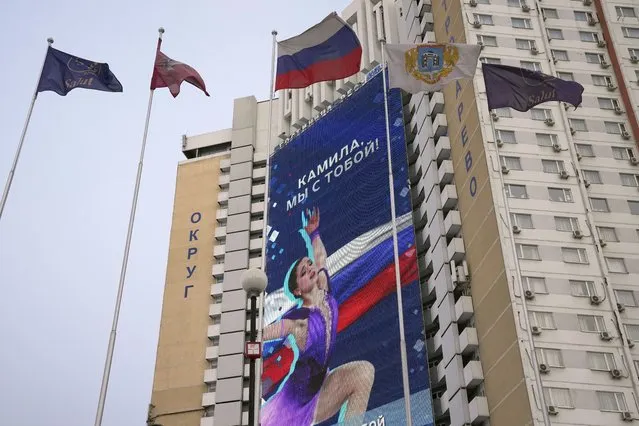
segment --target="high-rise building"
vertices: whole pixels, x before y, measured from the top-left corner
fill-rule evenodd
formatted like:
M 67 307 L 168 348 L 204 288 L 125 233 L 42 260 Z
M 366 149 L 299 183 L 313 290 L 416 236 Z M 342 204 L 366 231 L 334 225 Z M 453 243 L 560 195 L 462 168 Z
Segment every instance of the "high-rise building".
M 526 112 L 488 109 L 480 70 L 473 81 L 461 81 L 440 92 L 405 96 L 405 121 L 435 423 L 439 425 L 621 425 L 639 418 L 639 292 L 639 165 L 637 107 L 639 103 L 639 3 L 635 0 L 397 0 L 355 0 L 340 14 L 356 30 L 363 47 L 362 73 L 349 79 L 316 84 L 306 89 L 281 91 L 273 105 L 272 144 L 290 137 L 364 80 L 365 74 L 381 63 L 380 37 L 385 36 L 388 43 L 455 42 L 483 44 L 481 62 L 518 66 L 577 81 L 585 87 L 582 106 L 576 109 L 551 101 Z M 186 160 L 179 164 L 160 334 L 149 424 L 196 426 L 247 424 L 248 368 L 242 356 L 247 326 L 246 299 L 238 279 L 242 269 L 261 265 L 268 103 L 249 97 L 235 100 L 232 128 L 182 139 Z

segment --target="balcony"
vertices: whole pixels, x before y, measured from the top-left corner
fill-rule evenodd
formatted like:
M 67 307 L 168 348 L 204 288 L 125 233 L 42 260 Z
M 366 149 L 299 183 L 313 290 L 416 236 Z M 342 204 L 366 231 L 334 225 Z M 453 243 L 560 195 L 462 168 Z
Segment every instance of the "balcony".
M 441 336 L 439 330 L 431 339 L 427 339 L 427 343 L 428 357 L 433 358 L 440 355 L 442 350 L 441 340 Z
M 469 402 L 469 406 L 470 418 L 472 424 L 481 424 L 489 419 L 489 414 L 487 401 L 486 397 L 481 396 L 477 396 Z
M 418 253 L 423 253 L 429 249 L 431 245 L 430 239 L 429 228 L 425 227 L 420 230 L 415 232 L 416 236 L 416 242 Z
M 436 41 L 436 37 L 434 32 L 432 31 L 427 31 L 422 38 L 422 42 L 425 43 L 435 43 Z
M 259 169 L 254 169 L 252 172 L 252 179 L 255 180 L 261 179 L 265 179 L 266 173 L 266 168 L 257 168 Z
M 249 242 L 249 251 L 251 252 L 255 252 L 260 251 L 261 253 L 262 247 L 262 238 L 252 238 Z
M 478 338 L 476 329 L 472 327 L 467 327 L 459 334 L 460 349 L 462 354 L 466 356 L 471 354 L 478 349 Z
M 442 210 L 446 213 L 457 206 L 458 198 L 455 185 L 450 184 L 445 186 L 441 192 L 440 200 L 441 199 Z
M 214 303 L 216 304 L 211 304 L 209 308 L 209 316 L 213 317 L 220 316 L 221 314 L 221 306 L 223 306 L 219 303 Z
M 202 417 L 200 420 L 200 426 L 214 426 L 214 417 Z
M 483 372 L 480 361 L 470 361 L 464 368 L 464 379 L 465 387 L 471 389 L 477 387 L 484 379 Z
M 249 259 L 249 268 L 256 268 L 260 269 L 262 265 L 262 260 L 261 255 L 260 257 L 256 257 L 252 258 Z
M 261 184 L 257 185 L 253 185 L 252 190 L 252 194 L 253 196 L 260 195 L 264 195 L 265 190 L 265 186 L 264 184 Z
M 226 192 L 220 192 L 218 195 L 217 200 L 219 205 L 222 206 L 226 206 L 228 203 L 228 192 L 224 191 Z
M 416 16 L 421 17 L 426 13 L 430 13 L 431 11 L 432 6 L 431 4 L 431 0 L 421 0 L 417 2 Z
M 255 220 L 250 222 L 250 232 L 253 233 L 262 232 L 264 224 L 263 225 L 263 220 Z
M 220 324 L 219 324 L 208 325 L 207 336 L 208 337 L 210 338 L 219 336 L 220 332 Z
M 435 157 L 439 165 L 442 161 L 450 159 L 451 150 L 450 141 L 448 136 L 443 136 L 439 138 L 439 139 L 435 147 Z
M 207 392 L 202 395 L 202 405 L 203 407 L 207 407 L 215 405 L 215 392 Z
M 261 202 L 253 202 L 251 205 L 251 213 L 263 213 L 265 204 L 264 201 L 259 201 Z
M 215 230 L 215 234 L 214 234 L 217 241 L 220 241 L 225 240 L 226 236 L 226 227 L 216 227 Z
M 436 295 L 435 286 L 434 280 L 432 275 L 426 280 L 422 280 L 421 284 L 421 288 L 422 302 L 425 303 L 433 299 L 435 299 Z
M 223 260 L 225 253 L 225 246 L 223 245 L 216 245 L 213 250 L 213 254 L 216 260 Z
M 209 360 L 217 359 L 219 354 L 219 346 L 210 346 L 206 348 L 206 359 Z
M 224 263 L 220 263 L 212 266 L 212 275 L 218 279 L 222 278 L 224 273 Z
M 441 164 L 438 169 L 438 180 L 441 185 L 447 185 L 452 183 L 454 174 L 453 173 L 453 168 L 452 161 L 448 160 L 444 160 Z
M 203 379 L 205 383 L 209 384 L 217 381 L 217 369 L 206 369 L 204 372 L 204 379 Z
M 462 238 L 453 238 L 448 245 L 447 252 L 448 250 L 448 261 L 452 260 L 456 262 L 461 262 L 465 256 L 465 252 L 464 243 Z
M 435 116 L 444 112 L 444 97 L 442 92 L 433 92 L 430 98 L 429 107 L 431 117 Z
M 223 292 L 222 284 L 221 283 L 217 283 L 215 284 L 211 284 L 211 296 L 221 296 Z
M 218 184 L 221 189 L 227 189 L 229 185 L 230 180 L 230 176 L 227 174 L 223 175 L 220 175 L 218 179 Z
M 220 170 L 224 172 L 228 172 L 230 168 L 231 162 L 230 163 L 230 158 L 225 158 L 220 161 Z
M 433 126 L 434 138 L 437 143 L 440 137 L 447 135 L 447 119 L 445 114 L 441 113 L 436 115 L 433 121 Z
M 461 229 L 461 225 L 460 212 L 456 210 L 450 210 L 447 214 L 444 220 L 444 227 L 446 235 L 448 238 L 458 235 Z
M 432 32 L 434 28 L 434 24 L 433 15 L 432 13 L 424 13 L 421 19 L 420 20 L 420 33 L 423 34 L 428 32 Z M 423 4 L 424 0 L 422 0 Z
M 226 209 L 219 209 L 216 213 L 216 220 L 218 223 L 219 224 L 225 224 L 227 219 L 228 214 L 228 210 Z

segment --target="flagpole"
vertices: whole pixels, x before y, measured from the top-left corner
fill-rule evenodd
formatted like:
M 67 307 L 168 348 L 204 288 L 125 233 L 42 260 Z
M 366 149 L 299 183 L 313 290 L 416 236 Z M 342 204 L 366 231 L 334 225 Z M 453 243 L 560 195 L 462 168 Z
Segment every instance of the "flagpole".
M 387 68 L 386 59 L 386 41 L 383 37 L 380 41 L 382 45 L 382 73 L 384 96 L 385 120 L 387 146 L 388 166 L 388 173 L 393 242 L 395 277 L 398 312 L 400 340 L 400 349 L 404 398 L 405 402 L 406 422 L 406 426 L 412 426 L 411 406 L 405 334 L 404 326 L 403 305 L 398 247 L 398 241 L 396 221 L 394 181 L 392 164 L 389 113 L 386 76 L 385 69 Z
M 54 42 L 53 38 L 48 38 L 47 41 L 48 44 L 41 70 L 41 73 L 38 78 L 38 82 L 34 91 L 21 136 L 10 171 L 8 176 L 0 203 L 0 219 L 1 219 L 15 173 L 25 138 L 28 128 L 38 92 L 39 81 L 40 81 L 46 60 L 49 48 Z
M 271 32 L 272 38 L 272 46 L 271 69 L 269 84 L 269 106 L 267 132 L 266 157 L 265 185 L 262 242 L 262 251 L 261 255 L 262 261 L 262 271 L 266 272 L 266 251 L 268 228 L 269 187 L 270 171 L 270 158 L 272 134 L 272 120 L 275 80 L 275 67 L 278 31 L 274 30 Z M 255 378 L 254 403 L 254 407 L 249 407 L 249 411 L 254 413 L 254 417 L 258 420 L 254 423 L 249 422 L 250 425 L 259 424 L 259 416 L 261 401 L 261 386 L 262 360 L 258 358 Z M 261 343 L 263 323 L 263 311 L 264 293 L 261 293 L 258 300 L 259 320 L 257 341 Z
M 151 88 L 148 103 L 146 117 L 138 166 L 135 187 L 130 214 L 125 246 L 121 268 L 119 283 L 113 317 L 112 329 L 110 333 L 101 387 L 94 426 L 101 426 L 102 422 L 107 391 L 114 351 L 119 317 L 123 294 L 132 235 L 134 223 L 143 166 L 143 162 L 147 140 L 149 123 L 154 91 Z M 159 38 L 157 48 L 159 50 L 164 30 L 163 28 L 158 28 Z

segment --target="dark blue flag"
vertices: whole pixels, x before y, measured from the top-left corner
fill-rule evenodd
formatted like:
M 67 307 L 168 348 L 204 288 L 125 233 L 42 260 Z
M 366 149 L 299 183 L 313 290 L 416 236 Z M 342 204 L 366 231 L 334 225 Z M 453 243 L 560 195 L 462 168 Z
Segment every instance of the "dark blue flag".
M 37 92 L 52 91 L 64 96 L 71 90 L 75 88 L 81 88 L 112 92 L 122 92 L 123 88 L 121 84 L 115 76 L 110 70 L 108 64 L 104 63 L 99 63 L 80 58 L 49 47 L 47 53 L 41 77 L 38 85 Z
M 511 66 L 491 64 L 481 64 L 485 83 L 489 109 L 508 107 L 524 112 L 539 104 L 550 101 L 561 101 L 571 104 L 576 107 L 581 104 L 584 87 L 580 84 L 573 81 L 562 80 L 556 77 L 537 72 Z

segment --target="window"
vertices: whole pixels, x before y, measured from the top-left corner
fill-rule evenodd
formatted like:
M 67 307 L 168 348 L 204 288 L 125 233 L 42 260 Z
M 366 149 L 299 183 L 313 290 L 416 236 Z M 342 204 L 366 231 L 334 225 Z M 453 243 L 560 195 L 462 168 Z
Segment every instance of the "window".
M 639 58 L 639 48 L 630 48 L 628 49 L 630 57 L 633 58 L 631 57 Z
M 533 120 L 536 120 L 543 121 L 547 119 L 552 119 L 552 113 L 550 109 L 537 108 L 533 108 L 532 110 L 531 108 L 531 115 Z M 523 66 L 523 61 L 522 64 Z
M 611 85 L 613 84 L 613 80 L 610 76 L 596 75 L 592 75 L 592 77 L 593 85 L 598 86 L 606 86 L 610 84 Z
M 599 108 L 611 110 L 620 107 L 617 99 L 607 98 L 598 97 L 597 99 L 598 99 Z
M 506 187 L 506 192 L 509 198 L 515 198 L 524 199 L 528 198 L 526 189 L 525 185 L 507 184 L 506 183 L 505 189 Z
M 573 408 L 573 405 L 569 388 L 545 387 L 543 389 L 545 400 L 549 403 L 547 404 L 559 408 Z
M 626 38 L 639 38 L 639 28 L 627 27 L 622 27 L 622 32 Z
M 599 38 L 597 34 L 593 32 L 581 31 L 579 31 L 580 39 L 581 41 L 586 42 L 590 42 L 595 43 L 599 41 Z
M 586 123 L 584 119 L 576 119 L 570 118 L 569 120 L 570 126 L 573 130 L 578 131 L 587 131 L 587 128 Z
M 480 60 L 483 63 L 496 65 L 494 64 L 501 64 L 501 59 L 497 58 L 495 58 L 481 57 Z
M 572 72 L 563 72 L 557 71 L 557 76 L 562 79 L 568 81 L 575 81 L 574 78 L 574 76 Z
M 509 118 L 513 117 L 512 116 L 510 108 L 506 107 L 502 108 L 498 108 L 493 110 L 493 112 L 495 112 L 498 117 Z
M 532 24 L 530 19 L 526 18 L 511 18 L 511 24 L 513 28 L 524 29 L 532 29 Z
M 540 348 L 535 348 L 536 352 L 539 362 L 555 368 L 563 368 L 564 365 L 560 349 Z
M 497 138 L 503 142 L 504 143 L 510 143 L 514 144 L 517 143 L 514 131 L 506 130 L 501 130 L 497 129 L 496 132 Z
M 618 302 L 624 306 L 637 306 L 637 303 L 634 294 L 634 292 L 629 290 L 615 290 L 615 294 Z
M 603 184 L 599 171 L 593 170 L 583 170 L 582 172 L 585 180 L 592 184 Z
M 623 412 L 628 411 L 627 405 L 626 403 L 624 394 L 621 392 L 597 391 L 596 392 L 599 403 L 599 407 L 600 411 Z
M 521 3 L 520 4 L 520 0 L 507 0 L 507 5 L 510 7 L 520 7 Z
M 583 157 L 595 157 L 592 145 L 588 144 L 575 143 L 574 145 L 576 149 L 577 154 L 581 155 Z
M 563 161 L 559 160 L 542 160 L 542 166 L 544 173 L 547 173 L 558 174 L 562 171 L 565 171 L 565 169 Z
M 532 324 L 537 326 L 543 329 L 556 329 L 553 316 L 551 312 L 547 312 L 529 311 L 529 319 Z
M 556 9 L 544 8 L 542 8 L 542 15 L 547 19 L 557 19 L 559 18 L 558 13 Z
M 606 330 L 605 324 L 603 316 L 593 315 L 577 315 L 580 328 L 581 332 L 589 332 L 598 333 Z
M 493 25 L 493 19 L 491 15 L 481 14 L 474 14 L 474 19 L 483 25 Z
M 581 11 L 574 11 L 574 16 L 576 21 L 581 22 L 587 22 L 588 20 L 588 16 L 587 12 Z
M 563 40 L 564 39 L 562 30 L 560 29 L 554 29 L 548 28 L 547 30 L 548 38 L 552 40 L 553 39 Z
M 555 226 L 557 231 L 566 232 L 570 232 L 575 231 L 580 229 L 578 219 L 574 217 L 567 217 L 555 216 L 554 218 L 555 222 Z
M 558 61 L 569 61 L 569 59 L 568 54 L 566 50 L 558 50 L 552 49 L 551 51 L 554 59 Z
M 585 53 L 586 61 L 588 63 L 595 64 L 599 64 L 606 60 L 603 54 L 593 53 Z
M 540 146 L 546 146 L 551 147 L 556 144 L 558 144 L 558 142 L 557 135 L 553 134 L 536 133 L 537 144 Z
M 490 0 L 477 0 L 477 3 L 480 4 L 490 4 Z
M 573 202 L 572 194 L 570 189 L 564 188 L 548 188 L 549 194 L 549 200 L 557 202 Z
M 519 157 L 507 156 L 500 156 L 501 164 L 503 166 L 511 170 L 522 170 L 520 159 Z
M 639 187 L 639 176 L 631 174 L 621 173 L 619 174 L 623 186 Z
M 613 353 L 601 352 L 592 352 L 588 351 L 587 354 L 588 365 L 591 370 L 608 371 L 616 369 L 616 364 Z
M 626 330 L 627 333 L 630 339 L 634 341 L 639 341 L 639 325 L 629 324 L 625 324 Z
M 498 46 L 497 43 L 497 38 L 494 36 L 490 36 L 477 34 L 477 41 L 485 46 L 495 47 Z
M 526 260 L 541 260 L 539 252 L 537 245 L 519 244 L 516 244 L 516 248 L 517 254 L 519 259 Z
M 609 212 L 609 209 L 607 201 L 605 198 L 590 198 L 590 203 L 593 211 L 596 212 Z
M 605 125 L 606 133 L 611 134 L 620 134 L 626 131 L 625 126 L 623 123 L 615 122 L 611 122 L 605 121 L 604 124 Z
M 528 70 L 541 72 L 542 71 L 541 64 L 540 62 L 522 61 L 520 61 L 521 68 L 527 69 Z
M 518 226 L 523 229 L 533 229 L 533 226 L 532 217 L 530 214 L 516 213 L 512 213 L 511 216 L 511 220 L 513 224 Z
M 542 277 L 530 277 L 524 276 L 522 278 L 524 286 L 528 289 L 533 291 L 535 293 L 539 293 L 544 294 L 548 293 L 546 286 L 545 279 Z
M 522 50 L 529 50 L 536 46 L 536 45 L 534 40 L 524 39 L 515 39 L 516 43 L 516 48 Z
M 582 248 L 562 247 L 561 252 L 562 250 L 562 258 L 565 263 L 570 263 L 589 264 L 588 260 L 586 250 Z
M 594 282 L 593 281 L 575 280 L 569 280 L 570 285 L 571 289 L 571 295 L 577 297 L 589 297 L 597 294 Z
M 633 150 L 631 148 L 619 147 L 612 147 L 613 158 L 619 160 L 628 160 L 634 156 Z
M 637 16 L 634 8 L 630 7 L 616 6 L 615 9 L 618 17 L 621 18 L 629 17 L 632 18 L 636 18 Z
M 605 257 L 606 263 L 610 272 L 613 273 L 622 273 L 624 274 L 628 273 L 625 263 L 624 259 L 622 258 Z
M 604 241 L 609 242 L 617 242 L 619 241 L 614 227 L 597 227 L 598 233 L 599 233 L 599 237 Z

